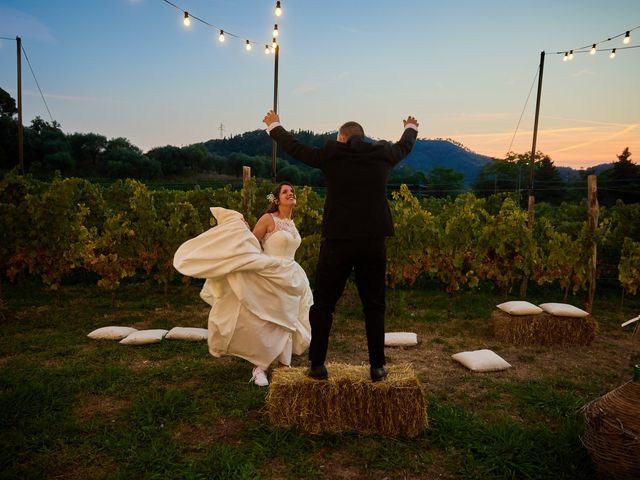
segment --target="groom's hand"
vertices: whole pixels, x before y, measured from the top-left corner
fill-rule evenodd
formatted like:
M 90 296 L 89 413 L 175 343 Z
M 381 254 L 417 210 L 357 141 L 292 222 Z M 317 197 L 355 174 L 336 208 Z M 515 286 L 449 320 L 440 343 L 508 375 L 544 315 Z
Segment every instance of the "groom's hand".
M 408 116 L 406 120 L 403 120 L 404 127 L 405 127 L 406 129 L 407 125 L 412 124 L 416 126 L 417 128 L 419 125 L 419 124 L 416 118 L 412 116 Z
M 272 110 L 270 110 L 265 116 L 262 121 L 268 126 L 275 122 L 280 122 L 279 115 Z

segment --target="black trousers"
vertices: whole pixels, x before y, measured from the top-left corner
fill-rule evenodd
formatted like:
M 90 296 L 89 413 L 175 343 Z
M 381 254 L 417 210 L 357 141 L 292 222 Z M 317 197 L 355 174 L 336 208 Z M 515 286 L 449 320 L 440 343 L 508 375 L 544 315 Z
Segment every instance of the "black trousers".
M 314 295 L 314 303 L 310 310 L 310 321 L 312 337 L 309 352 L 309 359 L 313 367 L 325 363 L 335 307 L 344 290 L 349 275 L 354 272 L 358 291 L 363 307 L 370 365 L 377 368 L 381 367 L 385 364 L 384 347 L 385 285 L 386 263 L 386 254 L 385 238 L 348 239 L 324 239 L 321 246 L 317 268 Z

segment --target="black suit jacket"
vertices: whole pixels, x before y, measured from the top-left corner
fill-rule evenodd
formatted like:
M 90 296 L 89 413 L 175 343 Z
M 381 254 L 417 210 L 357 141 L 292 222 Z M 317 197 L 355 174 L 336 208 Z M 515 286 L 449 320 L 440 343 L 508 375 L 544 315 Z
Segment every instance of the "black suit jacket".
M 394 144 L 384 141 L 373 143 L 365 142 L 362 137 L 350 137 L 346 144 L 330 140 L 322 148 L 312 147 L 301 143 L 280 125 L 270 131 L 271 137 L 291 156 L 312 167 L 319 168 L 325 175 L 327 190 L 324 208 L 322 233 L 324 238 L 332 239 L 376 238 L 394 235 L 393 223 L 387 201 L 386 187 L 389 170 L 409 154 L 415 143 L 417 135 L 416 130 L 409 128 L 405 130 L 400 140 Z

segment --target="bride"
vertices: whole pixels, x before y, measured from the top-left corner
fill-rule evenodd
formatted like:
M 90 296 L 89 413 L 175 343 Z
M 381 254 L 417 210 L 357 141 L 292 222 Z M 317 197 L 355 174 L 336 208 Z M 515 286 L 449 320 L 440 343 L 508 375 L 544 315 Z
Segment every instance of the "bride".
M 240 213 L 217 207 L 210 208 L 217 221 L 216 226 L 181 245 L 174 255 L 174 267 L 184 275 L 207 279 L 200 293 L 201 298 L 211 305 L 208 324 L 208 339 L 209 351 L 213 356 L 232 355 L 248 360 L 254 365 L 251 379 L 257 386 L 268 386 L 266 371 L 277 359 L 280 365 L 290 366 L 292 353 L 300 355 L 308 348 L 310 341 L 309 309 L 313 302 L 308 280 L 304 271 L 294 260 L 294 255 L 302 240 L 291 217 L 296 201 L 293 185 L 285 182 L 278 185 L 269 196 L 270 204 L 265 214 L 258 220 L 252 234 Z

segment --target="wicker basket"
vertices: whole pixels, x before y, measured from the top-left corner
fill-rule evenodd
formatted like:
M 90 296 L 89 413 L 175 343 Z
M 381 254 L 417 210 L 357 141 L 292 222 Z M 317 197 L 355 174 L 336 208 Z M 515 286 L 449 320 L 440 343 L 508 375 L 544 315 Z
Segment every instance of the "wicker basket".
M 583 412 L 585 420 L 585 430 L 581 439 L 600 473 L 618 479 L 640 480 L 640 383 L 629 382 L 585 405 Z

